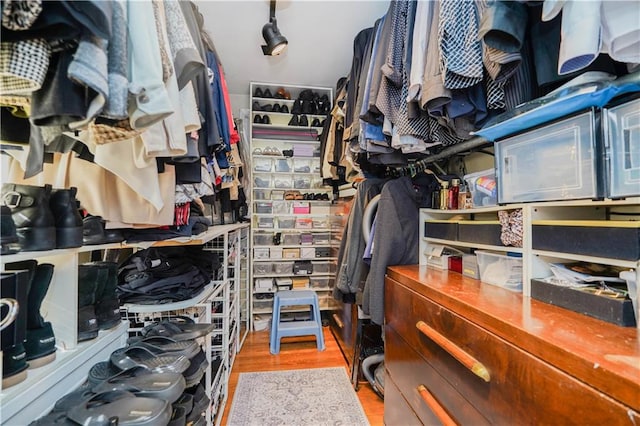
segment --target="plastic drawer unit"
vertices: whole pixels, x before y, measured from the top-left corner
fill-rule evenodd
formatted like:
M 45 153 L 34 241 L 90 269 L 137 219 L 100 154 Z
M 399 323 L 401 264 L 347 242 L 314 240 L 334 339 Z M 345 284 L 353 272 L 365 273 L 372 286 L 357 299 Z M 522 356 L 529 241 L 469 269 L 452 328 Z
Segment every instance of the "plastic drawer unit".
M 509 203 L 580 199 L 596 199 L 604 196 L 604 183 L 602 172 L 604 168 L 604 150 L 596 131 L 595 113 L 591 110 L 569 118 L 545 125 L 536 129 L 495 142 L 496 177 L 498 184 L 498 203 Z
M 611 198 L 619 198 L 631 196 L 640 196 L 640 99 L 636 99 L 626 103 L 604 110 L 605 136 L 605 144 L 607 151 L 607 171 L 608 183 L 607 196 Z

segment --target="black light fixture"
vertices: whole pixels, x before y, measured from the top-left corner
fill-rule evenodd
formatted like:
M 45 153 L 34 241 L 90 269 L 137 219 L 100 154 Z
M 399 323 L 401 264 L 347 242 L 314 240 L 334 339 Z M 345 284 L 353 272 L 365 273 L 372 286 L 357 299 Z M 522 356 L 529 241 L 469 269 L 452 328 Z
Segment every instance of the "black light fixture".
M 277 21 L 275 16 L 276 0 L 270 0 L 270 18 L 268 23 L 263 26 L 262 31 L 262 35 L 267 45 L 261 45 L 264 55 L 273 56 L 279 55 L 281 53 L 285 50 L 288 44 L 287 40 L 280 32 L 277 26 Z

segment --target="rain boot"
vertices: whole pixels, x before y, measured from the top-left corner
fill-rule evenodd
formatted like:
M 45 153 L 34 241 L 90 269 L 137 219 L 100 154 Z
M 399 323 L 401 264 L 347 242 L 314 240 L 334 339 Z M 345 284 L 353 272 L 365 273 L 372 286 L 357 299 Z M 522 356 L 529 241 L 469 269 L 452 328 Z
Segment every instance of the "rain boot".
M 98 322 L 99 329 L 104 330 L 112 328 L 121 323 L 120 306 L 120 302 L 117 293 L 118 277 L 117 279 L 118 269 L 118 265 L 114 262 L 96 262 L 94 263 L 107 271 L 107 277 L 101 290 L 99 287 L 96 297 L 95 312 Z
M 1 216 L 0 221 L 0 254 L 4 255 L 18 252 L 20 249 L 19 241 L 16 230 L 15 224 L 12 217 L 12 213 L 10 208 L 4 205 L 0 207 L 0 212 Z
M 23 251 L 37 251 L 50 250 L 56 248 L 56 230 L 54 217 L 49 206 L 49 202 L 52 189 L 51 185 L 37 186 L 6 183 L 2 185 L 2 202 L 11 209 L 12 215 L 20 245 Z
M 108 273 L 107 269 L 98 267 L 97 265 L 87 264 L 81 264 L 78 270 L 78 342 L 92 339 L 97 337 L 99 329 L 98 322 L 95 311 L 96 295 L 99 288 L 104 288 Z
M 28 299 L 27 324 L 25 349 L 26 351 L 26 358 L 29 363 L 29 368 L 37 368 L 47 364 L 55 360 L 56 356 L 56 341 L 51 323 L 45 321 L 40 312 L 42 303 L 49 288 L 53 275 L 54 265 L 47 263 L 37 265 L 34 276 L 31 282 Z
M 66 248 L 79 247 L 83 245 L 83 220 L 77 207 L 78 204 L 76 198 L 77 188 L 73 187 L 69 189 L 54 189 L 49 204 L 55 220 L 56 234 L 56 248 Z
M 27 270 L 19 270 L 21 271 L 9 272 L 0 274 L 0 292 L 2 296 L 14 299 L 18 302 L 18 313 L 14 322 L 1 331 L 0 338 L 0 348 L 3 354 L 2 361 L 2 389 L 18 384 L 26 379 L 28 365 L 24 345 L 26 337 L 26 332 L 28 296 L 30 272 Z M 3 315 L 6 314 L 3 309 Z

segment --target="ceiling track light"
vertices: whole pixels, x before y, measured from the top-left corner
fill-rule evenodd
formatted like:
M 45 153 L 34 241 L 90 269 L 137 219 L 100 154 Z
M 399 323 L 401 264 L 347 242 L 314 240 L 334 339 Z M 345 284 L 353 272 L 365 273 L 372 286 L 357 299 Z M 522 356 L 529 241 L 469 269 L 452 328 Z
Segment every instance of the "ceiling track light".
M 281 53 L 285 50 L 288 44 L 287 40 L 280 32 L 277 26 L 277 21 L 275 16 L 276 0 L 270 0 L 270 13 L 269 22 L 262 27 L 262 34 L 266 44 L 261 46 L 264 55 L 273 56 L 279 55 Z

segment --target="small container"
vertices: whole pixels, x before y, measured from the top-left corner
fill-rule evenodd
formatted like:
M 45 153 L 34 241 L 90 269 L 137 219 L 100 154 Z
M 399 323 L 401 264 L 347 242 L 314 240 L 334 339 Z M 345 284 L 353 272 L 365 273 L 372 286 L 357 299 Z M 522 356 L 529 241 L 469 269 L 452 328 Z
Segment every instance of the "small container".
M 452 179 L 451 183 L 451 187 L 448 194 L 448 206 L 447 206 L 449 210 L 457 210 L 459 205 L 459 201 L 458 196 L 459 198 L 460 180 L 458 179 Z
M 449 187 L 448 189 L 449 183 L 445 181 L 441 184 L 442 186 L 440 192 L 440 201 L 439 208 L 443 210 L 446 210 L 448 206 L 449 196 Z

